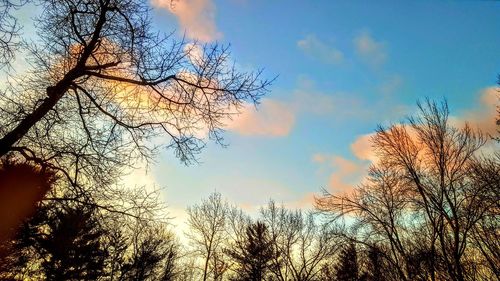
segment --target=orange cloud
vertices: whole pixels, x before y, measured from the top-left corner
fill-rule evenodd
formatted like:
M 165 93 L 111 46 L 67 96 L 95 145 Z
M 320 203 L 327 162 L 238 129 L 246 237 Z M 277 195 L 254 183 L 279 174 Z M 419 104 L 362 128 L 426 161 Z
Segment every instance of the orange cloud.
M 332 173 L 329 180 L 329 186 L 336 191 L 341 192 L 347 192 L 353 190 L 355 186 L 359 181 L 362 177 L 364 173 L 365 167 L 362 163 L 357 163 L 339 156 L 335 156 L 332 160 L 332 165 L 336 170 L 336 172 Z
M 328 187 L 334 192 L 351 192 L 355 187 L 355 185 L 359 183 L 366 174 L 369 163 L 360 159 L 350 160 L 340 156 L 332 155 L 327 155 L 318 153 L 312 156 L 312 161 L 326 166 L 325 168 L 334 171 L 329 175 Z M 312 198 L 309 198 L 311 202 Z
M 350 147 L 352 152 L 358 159 L 372 161 L 370 162 L 374 163 L 377 161 L 377 157 L 372 147 L 371 139 L 376 134 L 374 133 L 370 133 L 372 134 L 368 134 L 360 136 L 352 143 Z
M 462 119 L 468 122 L 473 126 L 478 128 L 483 132 L 488 134 L 495 135 L 497 131 L 498 127 L 496 124 L 497 106 L 500 106 L 500 87 L 490 87 L 482 90 L 479 100 L 479 105 L 477 108 L 464 112 L 463 116 L 459 117 L 459 119 Z
M 264 136 L 279 137 L 288 135 L 292 129 L 295 122 L 295 113 L 284 103 L 269 99 L 264 99 L 257 110 L 253 105 L 247 105 L 243 108 L 242 113 L 229 122 L 228 123 L 227 128 L 242 135 L 251 136 Z
M 177 17 L 180 27 L 185 31 L 188 38 L 194 39 L 203 42 L 211 42 L 221 37 L 222 35 L 217 29 L 215 21 L 215 14 L 216 8 L 214 2 L 211 0 L 152 0 L 152 5 L 155 7 L 165 9 L 172 13 Z

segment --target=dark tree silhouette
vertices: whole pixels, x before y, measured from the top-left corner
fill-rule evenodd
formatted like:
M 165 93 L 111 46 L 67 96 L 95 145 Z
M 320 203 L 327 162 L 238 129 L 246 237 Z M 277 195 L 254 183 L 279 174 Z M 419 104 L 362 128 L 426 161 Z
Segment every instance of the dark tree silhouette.
M 67 209 L 57 210 L 54 215 L 54 218 L 49 218 L 48 224 L 40 227 L 47 227 L 48 231 L 39 235 L 35 238 L 36 243 L 35 247 L 42 256 L 47 256 L 41 264 L 42 269 L 45 275 L 48 280 L 96 280 L 103 274 L 104 268 L 104 260 L 107 254 L 100 241 L 103 232 L 93 214 L 93 210 L 80 207 Z
M 13 239 L 0 243 L 0 249 L 4 250 L 0 256 L 0 280 L 23 280 L 27 277 L 38 280 L 117 280 L 121 281 L 130 280 L 177 280 L 181 270 L 178 265 L 180 254 L 180 247 L 173 234 L 160 224 L 147 221 L 132 221 L 130 216 L 113 213 L 114 217 L 102 216 L 103 212 L 99 212 L 85 204 L 72 205 L 69 201 L 57 202 L 42 202 L 36 213 L 23 224 Z
M 354 243 L 350 242 L 347 245 L 340 253 L 337 264 L 335 269 L 335 273 L 336 281 L 359 281 L 359 271 L 357 253 Z
M 66 0 L 60 1 L 38 0 L 42 13 L 36 20 L 39 39 L 26 46 L 31 55 L 28 59 L 33 67 L 27 75 L 17 77 L 7 91 L 0 95 L 0 157 L 12 151 L 29 160 L 45 164 L 61 173 L 73 186 L 102 187 L 114 182 L 123 166 L 134 164 L 138 158 L 147 159 L 153 156 L 157 146 L 148 140 L 160 136 L 166 136 L 172 141 L 168 145 L 183 162 L 189 163 L 196 160 L 196 155 L 204 146 L 203 132 L 220 144 L 223 125 L 246 102 L 257 102 L 266 91 L 270 81 L 260 80 L 260 73 L 246 73 L 237 71 L 231 62 L 227 47 L 215 45 L 205 46 L 175 40 L 168 36 L 159 35 L 151 27 L 149 1 L 135 0 Z
M 248 226 L 247 227 L 245 240 L 236 244 L 233 249 L 225 251 L 237 264 L 236 275 L 237 276 L 231 280 L 240 281 L 255 281 L 268 280 L 269 268 L 271 266 L 274 255 L 272 244 L 266 225 L 262 222 L 259 221 Z
M 383 260 L 383 256 L 382 252 L 377 246 L 373 246 L 368 249 L 367 258 L 367 265 L 365 266 L 366 280 L 369 281 L 383 281 L 384 279 L 383 266 L 384 268 Z
M 121 269 L 121 275 L 119 280 L 135 281 L 150 280 L 173 280 L 176 276 L 177 272 L 176 263 L 179 254 L 179 250 L 178 246 L 173 239 L 172 234 L 167 232 L 162 227 L 150 227 L 134 232 L 132 239 L 132 253 L 129 257 L 122 260 L 120 265 Z
M 96 280 L 104 274 L 104 263 L 107 253 L 102 244 L 101 239 L 105 233 L 104 229 L 100 226 L 94 214 L 94 210 L 82 205 L 72 206 L 65 206 L 48 204 L 40 207 L 34 215 L 22 225 L 15 238 L 3 244 L 9 249 L 8 256 L 4 256 L 2 263 L 6 262 L 6 266 L 0 268 L 0 277 L 4 279 L 22 280 L 26 277 L 42 280 Z

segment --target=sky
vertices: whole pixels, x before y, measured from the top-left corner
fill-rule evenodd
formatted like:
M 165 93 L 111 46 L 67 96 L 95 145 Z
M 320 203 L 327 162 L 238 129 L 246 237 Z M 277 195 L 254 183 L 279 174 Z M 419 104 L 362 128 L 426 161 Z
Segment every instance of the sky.
M 173 8 L 164 0 L 153 0 L 155 26 L 162 31 L 176 30 L 177 35 L 207 43 L 231 44 L 232 57 L 243 70 L 264 69 L 264 78 L 278 77 L 257 109 L 249 107 L 228 127 L 225 136 L 227 149 L 210 142 L 200 157 L 200 164 L 185 166 L 173 157 L 172 151 L 164 151 L 147 173 L 140 171 L 135 174 L 137 179 L 164 188 L 164 197 L 174 218 L 181 219 L 186 206 L 195 204 L 215 190 L 248 212 L 254 212 L 271 199 L 294 208 L 312 208 L 314 196 L 323 188 L 331 192 L 347 192 L 361 180 L 373 158 L 370 148 L 369 138 L 378 124 L 388 124 L 398 122 L 414 112 L 416 101 L 423 98 L 448 99 L 453 122 L 467 120 L 489 132 L 494 130 L 494 108 L 498 101 L 495 87 L 500 68 L 500 1 L 343 1 L 181 0 Z
M 222 193 L 225 198 L 249 212 L 254 212 L 271 199 L 294 208 L 312 208 L 314 196 L 323 188 L 331 192 L 345 192 L 351 190 L 362 178 L 374 157 L 370 150 L 369 138 L 378 124 L 388 124 L 398 122 L 415 111 L 417 100 L 427 97 L 448 100 L 453 122 L 469 121 L 488 132 L 494 132 L 495 106 L 498 102 L 496 84 L 500 68 L 500 1 L 403 1 L 317 0 L 313 1 L 275 0 L 174 0 L 173 7 L 168 0 L 150 0 L 155 28 L 162 32 L 176 31 L 174 35 L 207 44 L 216 43 L 229 44 L 235 64 L 244 72 L 264 68 L 264 78 L 277 77 L 259 106 L 245 108 L 240 116 L 228 124 L 224 135 L 228 148 L 210 142 L 199 157 L 199 163 L 187 166 L 175 158 L 171 150 L 163 150 L 148 168 L 135 171 L 128 177 L 136 184 L 160 187 L 171 216 L 182 221 L 185 208 L 198 202 L 214 191 Z

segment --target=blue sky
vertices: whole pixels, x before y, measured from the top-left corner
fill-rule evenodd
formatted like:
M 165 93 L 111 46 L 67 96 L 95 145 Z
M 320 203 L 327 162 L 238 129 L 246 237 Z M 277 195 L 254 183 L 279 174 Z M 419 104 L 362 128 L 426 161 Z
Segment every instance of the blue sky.
M 495 106 L 498 102 L 496 84 L 500 68 L 500 1 L 342 1 L 196 0 L 174 0 L 176 4 L 173 9 L 169 0 L 151 0 L 154 24 L 159 31 L 168 32 L 175 30 L 175 36 L 210 44 L 217 42 L 231 45 L 232 58 L 240 69 L 246 71 L 264 68 L 264 78 L 278 77 L 270 88 L 271 92 L 263 100 L 257 111 L 252 107 L 245 108 L 241 116 L 228 123 L 225 140 L 229 145 L 227 149 L 210 142 L 199 158 L 200 164 L 185 166 L 168 150 L 162 151 L 148 170 L 136 170 L 128 179 L 137 184 L 163 188 L 163 195 L 171 215 L 183 220 L 185 208 L 217 189 L 229 200 L 250 212 L 255 211 L 271 198 L 292 207 L 311 208 L 313 196 L 323 188 L 335 192 L 345 192 L 361 180 L 373 158 L 368 140 L 377 125 L 397 122 L 415 111 L 415 100 L 427 97 L 436 99 L 447 98 L 451 109 L 453 122 L 469 121 L 487 132 L 494 132 Z M 21 22 L 29 23 L 36 9 L 23 9 L 20 13 Z M 34 32 L 34 27 L 26 24 L 23 32 L 28 36 Z
M 297 207 L 311 208 L 311 196 L 322 188 L 342 192 L 359 181 L 370 162 L 368 138 L 378 123 L 397 122 L 414 111 L 416 100 L 426 97 L 447 98 L 455 121 L 467 119 L 486 130 L 491 130 L 494 121 L 495 85 L 500 68 L 500 1 L 304 1 L 186 0 L 174 9 L 168 8 L 162 0 L 153 0 L 155 25 L 162 31 L 177 30 L 177 35 L 205 42 L 231 43 L 233 58 L 243 70 L 265 68 L 264 77 L 279 76 L 256 113 L 250 107 L 239 122 L 228 127 L 225 137 L 229 147 L 225 148 L 210 143 L 200 156 L 200 165 L 184 166 L 167 150 L 161 154 L 146 177 L 160 187 L 165 188 L 165 198 L 174 214 L 215 190 L 247 210 L 255 210 L 270 199 Z

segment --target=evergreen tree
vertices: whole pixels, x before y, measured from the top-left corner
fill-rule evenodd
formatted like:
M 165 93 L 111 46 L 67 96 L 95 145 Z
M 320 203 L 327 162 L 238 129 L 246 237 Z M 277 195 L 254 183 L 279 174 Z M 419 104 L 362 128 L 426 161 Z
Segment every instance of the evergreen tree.
M 247 226 L 245 240 L 240 243 L 239 249 L 231 251 L 227 251 L 229 255 L 235 260 L 238 265 L 237 273 L 237 277 L 232 280 L 251 281 L 255 281 L 266 280 L 266 276 L 272 259 L 274 254 L 272 249 L 271 242 L 266 225 L 260 221 Z
M 358 281 L 358 271 L 359 273 L 357 258 L 357 254 L 354 243 L 349 243 L 348 246 L 343 249 L 340 254 L 338 262 L 336 268 L 336 277 L 337 281 Z
M 368 258 L 367 271 L 366 273 L 368 281 L 383 281 L 382 268 L 382 258 L 380 249 L 378 247 L 374 246 L 375 247 L 370 247 L 368 251 Z
M 101 238 L 105 233 L 99 225 L 92 209 L 78 206 L 74 208 L 66 208 L 56 210 L 53 216 L 48 219 L 45 226 L 47 232 L 35 236 L 35 246 L 44 258 L 42 263 L 41 268 L 48 280 L 95 280 L 103 274 L 104 266 L 104 260 L 107 254 L 105 249 L 101 246 Z

